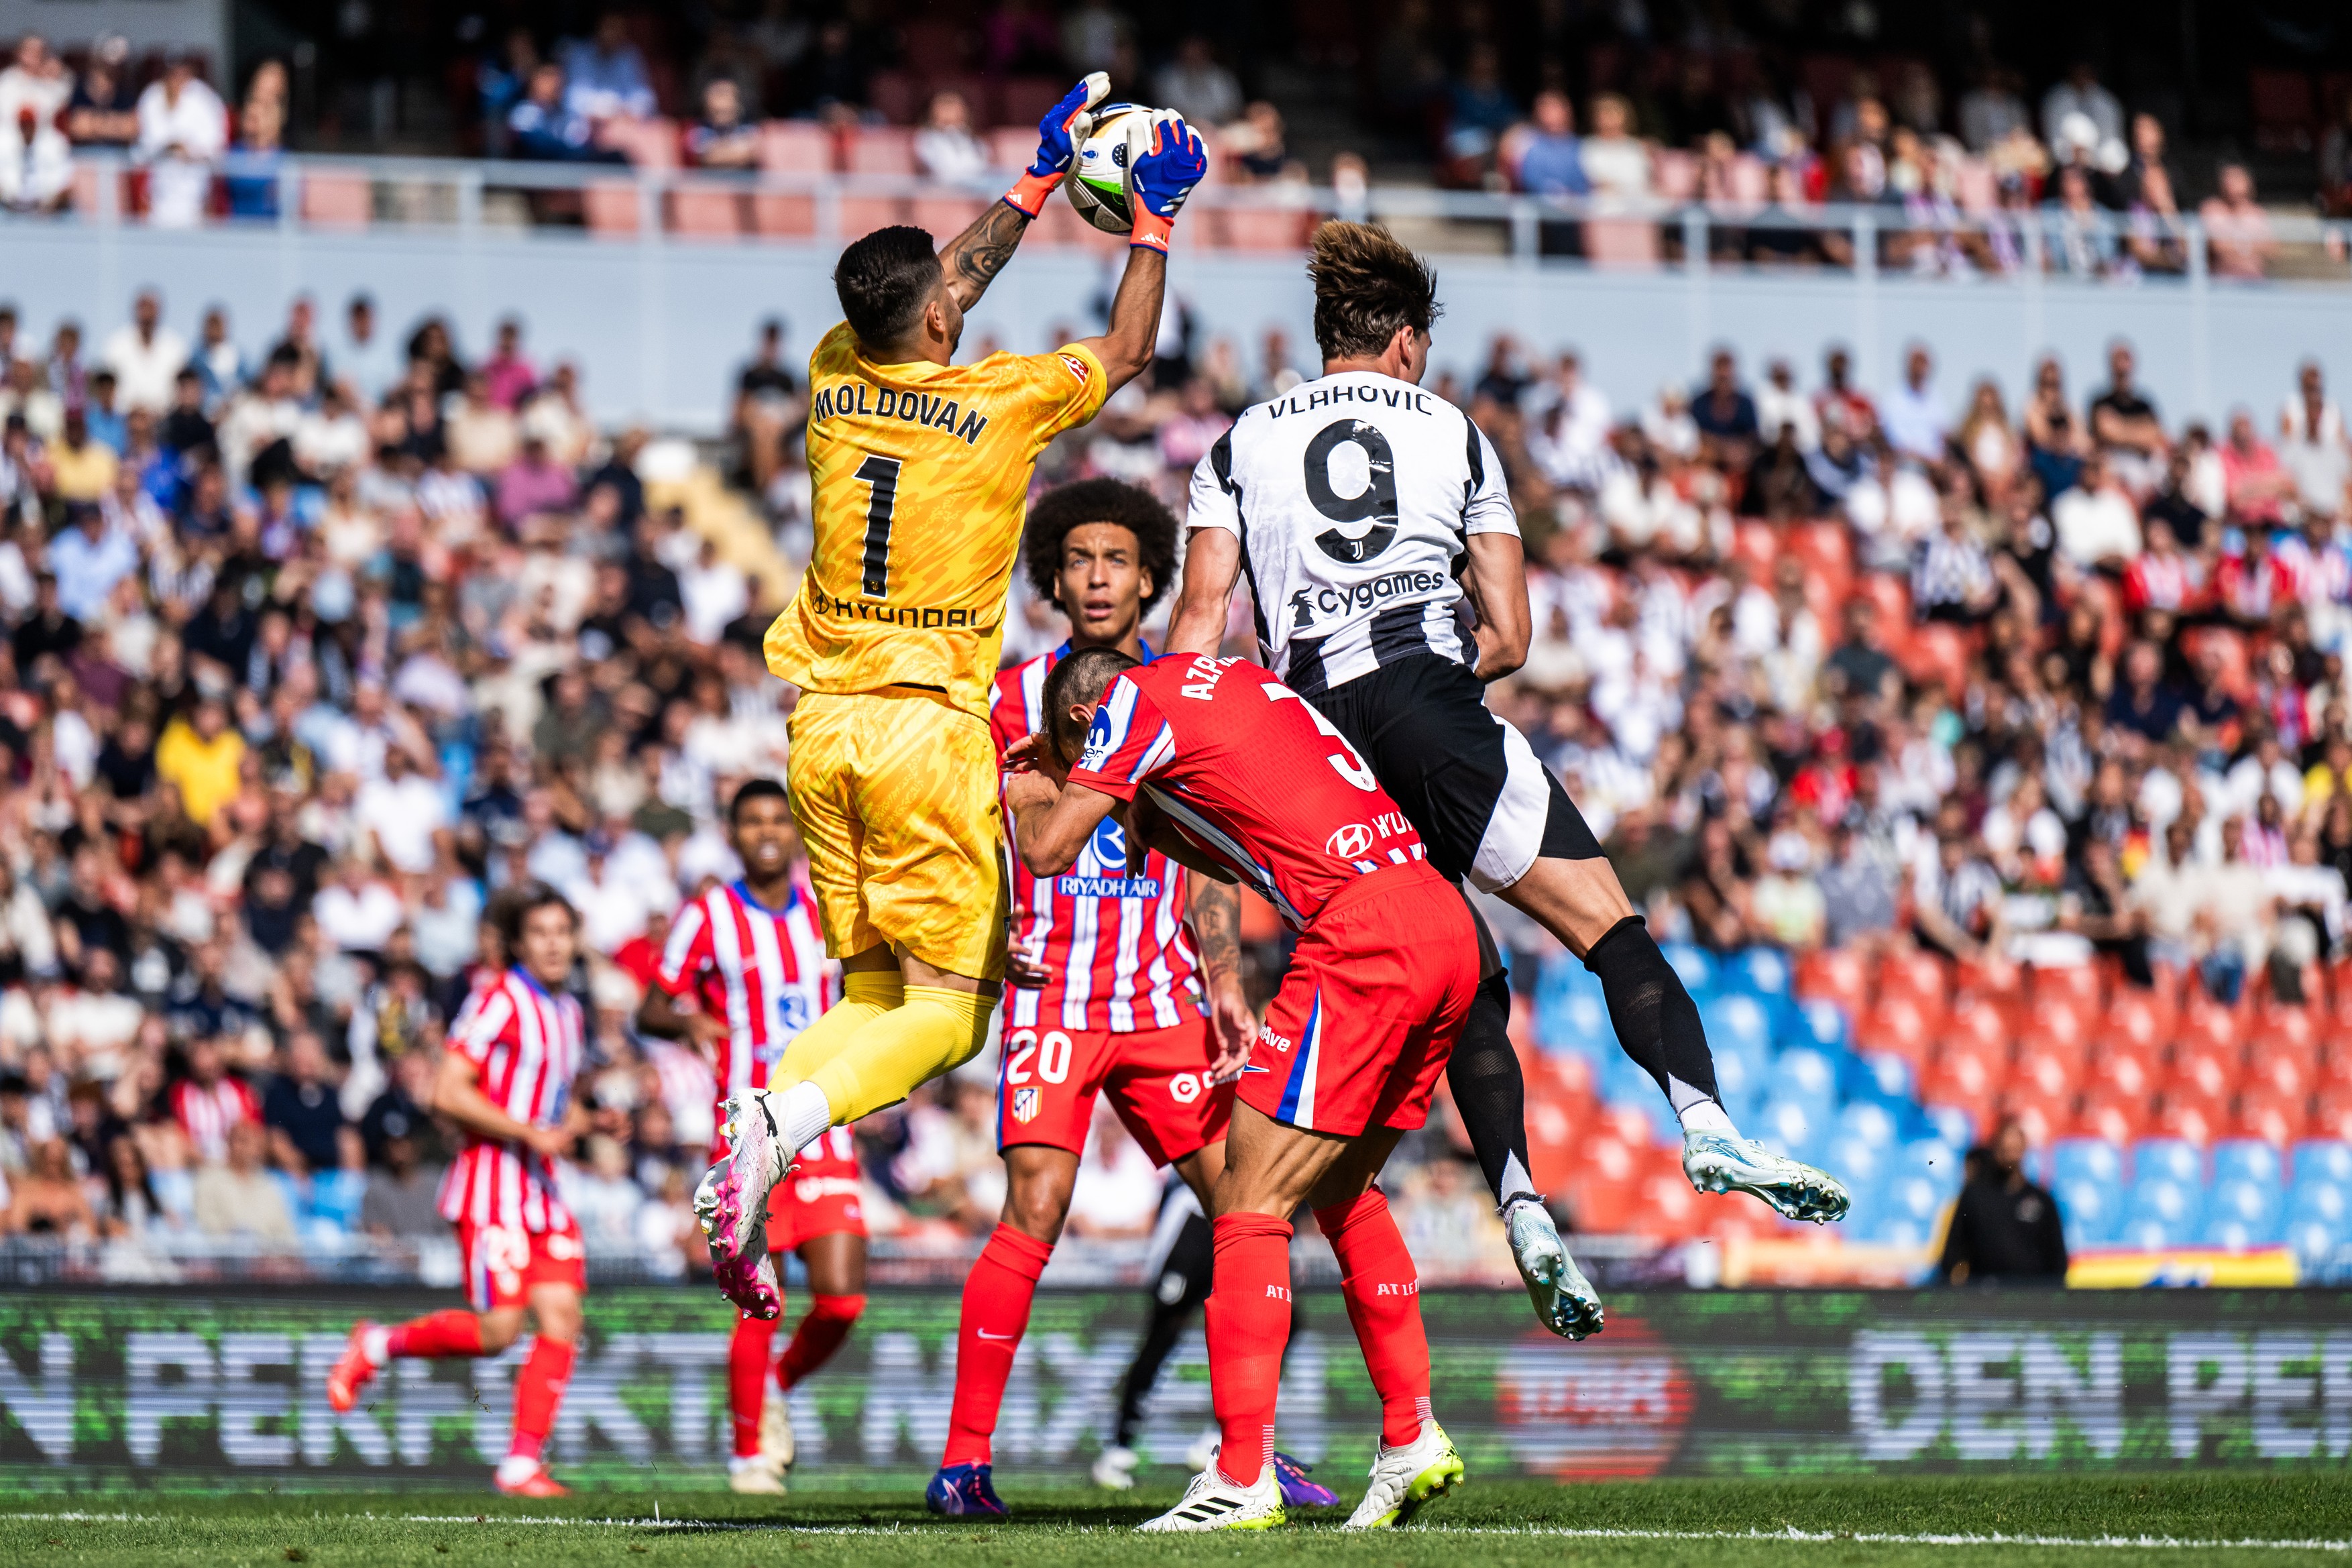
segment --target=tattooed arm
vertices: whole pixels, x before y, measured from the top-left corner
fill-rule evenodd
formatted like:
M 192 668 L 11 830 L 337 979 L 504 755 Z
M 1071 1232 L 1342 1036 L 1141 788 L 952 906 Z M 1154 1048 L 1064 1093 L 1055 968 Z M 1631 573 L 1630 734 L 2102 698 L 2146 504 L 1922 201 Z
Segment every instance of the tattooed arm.
M 1225 1081 L 1238 1075 L 1248 1056 L 1258 1023 L 1243 988 L 1239 939 L 1239 903 L 1236 887 L 1197 876 L 1192 879 L 1188 915 L 1199 955 L 1215 1047 L 1210 1075 L 1213 1081 Z
M 961 308 L 968 310 L 978 302 L 993 279 L 1010 260 L 1031 220 L 1022 211 L 1003 201 L 995 203 L 940 252 L 940 260 L 950 289 Z
M 1150 366 L 1154 356 L 1166 281 L 1167 254 L 1147 246 L 1133 246 L 1129 252 L 1129 259 L 1112 306 L 1109 331 L 1104 335 L 1084 341 L 1082 345 L 1092 350 L 1107 370 L 1108 391 L 1115 392 Z

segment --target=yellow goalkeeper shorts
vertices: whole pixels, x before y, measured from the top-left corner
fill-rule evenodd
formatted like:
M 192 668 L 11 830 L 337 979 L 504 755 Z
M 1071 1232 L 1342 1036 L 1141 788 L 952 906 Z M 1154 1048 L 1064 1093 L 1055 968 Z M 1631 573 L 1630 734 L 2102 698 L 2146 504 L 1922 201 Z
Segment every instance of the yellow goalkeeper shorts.
M 986 721 L 955 708 L 942 692 L 899 688 L 861 694 L 803 693 L 791 716 L 788 781 L 829 951 L 836 957 L 849 957 L 886 942 L 943 972 L 989 981 L 1002 980 L 1005 963 L 1008 891 L 1003 867 L 998 757 Z

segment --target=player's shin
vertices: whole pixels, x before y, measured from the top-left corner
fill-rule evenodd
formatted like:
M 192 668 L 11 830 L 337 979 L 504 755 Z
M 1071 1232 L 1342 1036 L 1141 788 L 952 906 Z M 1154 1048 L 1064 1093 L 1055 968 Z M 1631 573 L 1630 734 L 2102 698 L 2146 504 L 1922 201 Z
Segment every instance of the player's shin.
M 1288 1339 L 1292 1314 L 1288 1250 L 1294 1228 L 1286 1218 L 1243 1211 L 1220 1216 L 1214 1223 L 1215 1268 L 1213 1287 L 1205 1311 L 1213 1403 L 1223 1437 L 1216 1469 L 1229 1480 L 1245 1487 L 1254 1484 L 1272 1457 L 1282 1353 Z
M 944 987 L 907 986 L 903 1004 L 859 1030 L 851 1048 L 841 1051 L 809 1079 L 826 1097 L 835 1124 L 845 1124 L 907 1098 L 916 1087 L 968 1061 L 986 1046 L 996 998 Z
M 848 1336 L 866 1306 L 865 1295 L 812 1294 L 810 1310 L 803 1317 L 779 1362 L 776 1374 L 781 1388 L 789 1390 L 831 1358 Z
M 777 1321 L 744 1316 L 739 1317 L 730 1344 L 728 1369 L 729 1400 L 732 1434 L 732 1452 L 737 1459 L 750 1460 L 761 1454 L 761 1431 Z
M 560 1404 L 575 1363 L 576 1348 L 571 1342 L 553 1340 L 541 1333 L 537 1338 L 516 1380 L 512 1435 L 508 1457 L 499 1466 L 499 1479 L 507 1485 L 538 1468 L 546 1437 L 552 1429 Z
M 969 1273 L 962 1295 L 954 1387 L 942 1468 L 991 1462 L 992 1435 L 1013 1359 L 1028 1321 L 1036 1286 L 1052 1251 L 1051 1245 L 1000 1224 Z
M 905 998 L 903 978 L 896 968 L 852 971 L 844 973 L 842 997 L 815 1020 L 793 1037 L 772 1076 L 780 1083 L 804 1080 L 840 1053 L 861 1030 L 902 1005 Z
M 1668 1098 L 1686 1133 L 1702 1132 L 1738 1138 L 1737 1129 L 1719 1103 L 1712 1060 L 1696 1005 L 1638 914 L 1622 919 L 1589 949 L 1584 963 L 1600 979 L 1612 1024 L 1626 1054 L 1653 1078 Z
M 1315 1210 L 1318 1226 L 1331 1245 L 1340 1269 L 1344 1301 L 1382 1411 L 1382 1443 L 1393 1447 L 1413 1442 L 1430 1414 L 1430 1353 L 1420 1307 L 1417 1270 L 1391 1215 L 1385 1195 L 1376 1186 L 1349 1200 Z

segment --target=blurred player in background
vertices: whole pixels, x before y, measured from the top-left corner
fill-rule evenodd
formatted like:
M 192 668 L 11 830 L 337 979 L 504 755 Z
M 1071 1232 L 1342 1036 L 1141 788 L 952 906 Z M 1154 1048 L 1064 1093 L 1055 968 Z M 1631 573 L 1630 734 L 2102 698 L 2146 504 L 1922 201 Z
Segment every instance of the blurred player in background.
M 1333 220 L 1318 229 L 1309 265 L 1323 377 L 1244 411 L 1194 470 L 1184 586 L 1170 636 L 1171 651 L 1215 656 L 1223 641 L 1232 587 L 1248 574 L 1263 658 L 1345 736 L 1415 826 L 1439 871 L 1501 898 L 1539 922 L 1599 977 L 1621 1047 L 1664 1090 L 1684 1128 L 1685 1175 L 1701 1192 L 1747 1191 L 1790 1219 L 1840 1219 L 1849 1198 L 1833 1177 L 1741 1137 L 1721 1104 L 1698 1010 L 1633 908 L 1585 820 L 1521 734 L 1486 707 L 1485 684 L 1517 671 L 1528 653 L 1530 622 L 1521 542 L 1499 456 L 1465 413 L 1421 388 L 1438 311 L 1434 273 L 1384 229 Z M 1505 1221 L 1522 1277 L 1546 1325 L 1571 1339 L 1601 1330 L 1601 1304 L 1566 1251 L 1528 1175 L 1522 1074 L 1508 1037 L 1508 984 L 1496 965 L 1486 975 L 1449 1083 Z
M 1480 944 L 1464 894 L 1431 867 L 1419 835 L 1332 724 L 1263 668 L 1240 659 L 1169 657 L 1146 667 L 1112 649 L 1088 649 L 1062 660 L 1045 689 L 1045 731 L 1020 753 L 1038 763 L 1007 781 L 1018 853 L 1039 876 L 1065 870 L 1113 812 L 1130 834 L 1206 876 L 1247 878 L 1299 938 L 1264 1027 L 1230 1026 L 1219 1014 L 1217 1076 L 1239 1075 L 1223 1173 L 1213 1193 L 1214 1279 L 1206 1311 L 1211 1384 L 1222 1436 L 1217 1458 L 1147 1531 L 1272 1528 L 1287 1517 L 1273 1457 L 1280 1364 L 1291 1327 L 1290 1215 L 1307 1204 L 1339 1262 L 1344 1300 L 1382 1411 L 1381 1441 L 1368 1489 L 1349 1527 L 1392 1527 L 1463 1479 L 1463 1462 L 1430 1411 L 1430 1363 L 1416 1270 L 1375 1177 L 1402 1132 L 1420 1127 L 1479 983 Z
M 579 1227 L 557 1194 L 552 1162 L 569 1151 L 585 1123 L 570 1094 L 584 1059 L 584 1012 L 567 989 L 578 949 L 579 917 L 565 898 L 542 883 L 530 881 L 499 894 L 490 914 L 513 966 L 478 985 L 451 1026 L 429 1109 L 459 1126 L 464 1141 L 442 1184 L 441 1212 L 457 1228 L 471 1310 L 448 1310 L 388 1327 L 360 1321 L 327 1381 L 328 1404 L 339 1414 L 352 1410 L 366 1385 L 392 1358 L 476 1358 L 500 1354 L 520 1336 L 527 1310 L 537 1327 L 534 1344 L 516 1379 L 510 1449 L 495 1472 L 499 1491 L 536 1499 L 568 1495 L 542 1467 L 541 1453 L 573 1366 L 585 1288 L 584 1250 Z
M 838 995 L 838 969 L 825 955 L 813 902 L 799 881 L 801 845 L 782 784 L 763 777 L 744 783 L 729 804 L 729 842 L 743 866 L 743 878 L 690 899 L 674 917 L 660 963 L 639 1010 L 638 1025 L 651 1034 L 690 1042 L 710 1055 L 720 1099 L 763 1087 L 792 1040 L 826 1011 Z M 794 1452 L 785 1399 L 765 1394 L 771 1371 L 784 1394 L 837 1351 L 864 1309 L 867 1236 L 859 1200 L 858 1170 L 849 1129 L 831 1128 L 798 1153 L 792 1175 L 772 1193 L 765 1235 L 772 1256 L 798 1252 L 807 1270 L 812 1303 L 778 1360 L 772 1353 L 778 1320 L 739 1313 L 729 1352 L 729 1391 L 732 1429 L 730 1485 L 737 1492 L 781 1494 Z
M 794 1151 L 967 1060 L 985 1045 L 1004 968 L 1006 916 L 994 753 L 985 716 L 1029 482 L 1036 458 L 1056 434 L 1092 418 L 1108 395 L 1151 363 L 1164 289 L 1168 235 L 1177 209 L 1207 168 L 1200 137 L 1167 113 L 1129 171 L 1137 205 L 1129 256 L 1106 334 L 1036 357 L 997 353 L 971 367 L 953 364 L 966 316 L 1067 172 L 1108 82 L 1099 72 L 1075 87 L 1044 120 L 1033 165 L 1003 199 L 940 252 L 920 229 L 883 228 L 845 248 L 835 276 L 845 319 L 813 354 L 807 435 L 815 546 L 800 590 L 766 637 L 768 667 L 803 691 L 791 717 L 790 782 L 829 952 L 843 961 L 845 994 L 833 1011 L 793 1041 L 769 1090 L 750 1089 L 730 1100 L 723 1126 L 731 1152 L 696 1194 L 721 1289 L 762 1318 L 779 1310 L 773 1271 L 761 1233 L 768 1196 Z
M 1104 1093 L 1140 1147 L 1205 1198 L 1221 1171 L 1232 1089 L 1211 1082 L 1213 1039 L 1202 1007 L 1251 1018 L 1239 980 L 1238 900 L 1231 887 L 1188 875 L 1159 852 L 1128 841 L 1116 820 L 1106 819 L 1066 875 L 1038 879 L 1016 862 L 1013 870 L 1011 952 L 998 1090 L 998 1137 L 1009 1180 L 1003 1216 L 965 1282 L 949 1437 L 925 1500 L 935 1513 L 1003 1518 L 992 1484 L 992 1440 L 1011 1365 L 1026 1327 L 1035 1287 L 1066 1221 L 1098 1094 Z M 1148 660 L 1141 620 L 1174 580 L 1176 524 L 1171 512 L 1147 490 L 1108 479 L 1079 481 L 1046 494 L 1030 510 L 1024 561 L 1033 588 L 1068 616 L 1073 633 L 1061 647 L 998 675 L 990 723 L 1003 749 L 1043 729 L 1042 695 L 1050 668 L 1075 649 L 1107 647 Z

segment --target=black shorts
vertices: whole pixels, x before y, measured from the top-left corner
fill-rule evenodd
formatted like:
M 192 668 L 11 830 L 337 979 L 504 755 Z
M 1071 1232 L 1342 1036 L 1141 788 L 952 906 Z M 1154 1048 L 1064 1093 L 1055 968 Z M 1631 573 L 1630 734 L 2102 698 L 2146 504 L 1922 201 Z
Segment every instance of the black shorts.
M 1540 856 L 1580 861 L 1601 857 L 1599 843 L 1553 773 L 1537 760 L 1524 737 L 1485 706 L 1485 687 L 1468 668 L 1433 653 L 1403 659 L 1308 698 L 1354 746 L 1423 839 L 1432 864 L 1451 880 L 1467 877 L 1480 890 L 1492 891 L 1517 882 Z

